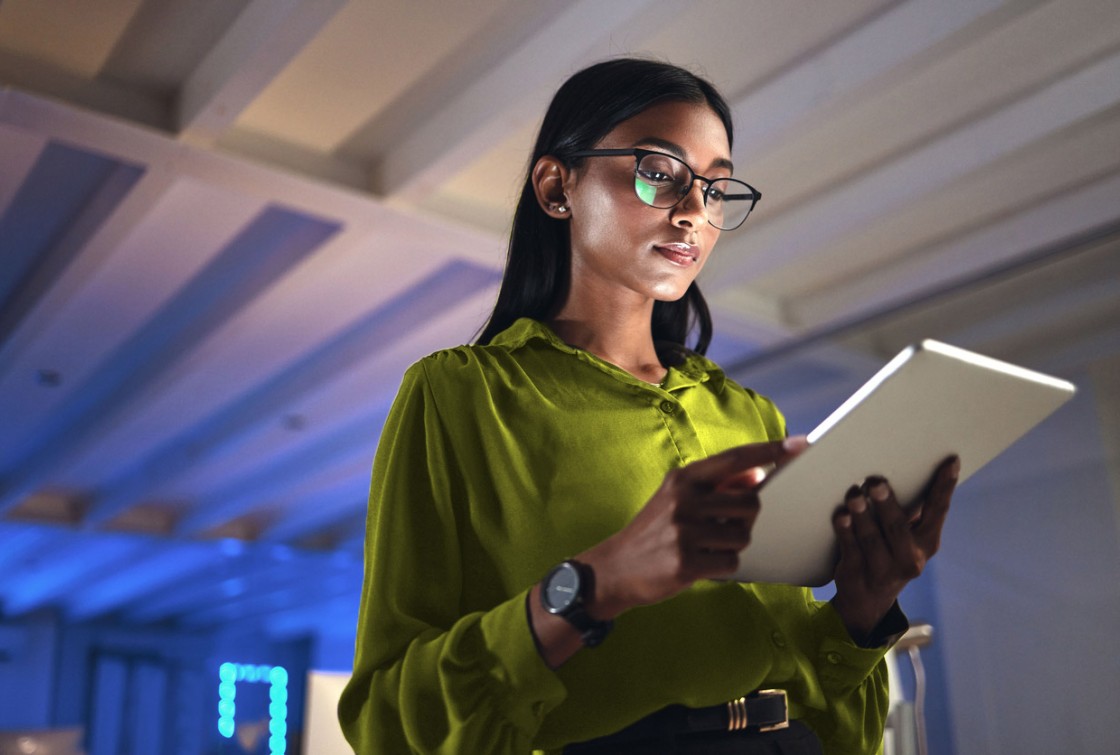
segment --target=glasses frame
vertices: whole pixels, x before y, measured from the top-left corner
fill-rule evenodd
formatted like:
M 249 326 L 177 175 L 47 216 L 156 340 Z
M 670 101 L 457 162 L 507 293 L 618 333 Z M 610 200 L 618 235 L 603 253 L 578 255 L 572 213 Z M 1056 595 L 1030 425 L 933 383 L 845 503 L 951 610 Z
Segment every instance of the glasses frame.
M 597 149 L 583 150 L 571 153 L 567 157 L 571 160 L 588 157 L 631 156 L 635 158 L 635 175 L 643 158 L 647 155 L 656 155 L 670 158 L 679 162 L 688 170 L 691 177 L 687 188 L 672 205 L 662 208 L 654 207 L 638 197 L 645 206 L 657 209 L 670 209 L 677 206 L 691 191 L 697 179 L 701 180 L 706 186 L 703 195 L 704 206 L 707 207 L 708 191 L 714 181 L 730 181 L 743 185 L 750 193 L 745 196 L 750 198 L 751 204 L 742 220 L 734 226 L 725 228 L 717 225 L 707 218 L 707 222 L 721 231 L 731 231 L 741 227 L 754 209 L 762 195 L 756 188 L 745 182 L 734 178 L 709 178 L 697 174 L 688 163 L 679 157 L 662 151 L 639 148 L 620 148 L 618 149 Z M 741 195 L 729 195 L 738 198 Z

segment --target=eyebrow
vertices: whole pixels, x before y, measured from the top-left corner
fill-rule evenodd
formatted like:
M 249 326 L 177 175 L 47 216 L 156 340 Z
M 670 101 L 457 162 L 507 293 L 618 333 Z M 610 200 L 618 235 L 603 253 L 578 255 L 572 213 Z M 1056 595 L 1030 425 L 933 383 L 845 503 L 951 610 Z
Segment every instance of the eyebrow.
M 682 160 L 687 162 L 685 152 L 679 145 L 667 140 L 655 137 L 645 137 L 635 142 L 635 145 L 647 145 L 657 147 L 670 153 Z M 713 163 L 711 168 L 724 168 L 733 173 L 733 164 L 729 159 L 723 158 L 717 158 Z

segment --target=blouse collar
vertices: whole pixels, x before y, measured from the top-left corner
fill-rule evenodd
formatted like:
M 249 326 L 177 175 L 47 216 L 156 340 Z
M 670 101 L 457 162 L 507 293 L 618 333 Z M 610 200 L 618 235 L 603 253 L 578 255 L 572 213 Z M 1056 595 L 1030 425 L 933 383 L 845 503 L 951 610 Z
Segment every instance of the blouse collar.
M 560 351 L 578 356 L 603 366 L 610 364 L 595 355 L 566 343 L 547 325 L 531 318 L 520 318 L 509 327 L 492 338 L 491 345 L 514 350 L 534 341 L 540 341 Z M 684 355 L 684 360 L 679 364 L 671 366 L 660 388 L 669 391 L 711 381 L 712 387 L 717 393 L 722 391 L 726 378 L 724 371 L 713 361 L 693 351 L 677 347 Z M 609 366 L 614 370 L 626 373 L 613 365 Z M 642 383 L 637 377 L 633 379 Z

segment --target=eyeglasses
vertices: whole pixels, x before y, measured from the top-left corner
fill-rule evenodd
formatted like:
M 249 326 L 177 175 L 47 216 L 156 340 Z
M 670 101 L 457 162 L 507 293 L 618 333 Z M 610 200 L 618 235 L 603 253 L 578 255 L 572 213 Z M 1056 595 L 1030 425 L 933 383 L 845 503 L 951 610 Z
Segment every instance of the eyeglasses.
M 577 151 L 567 156 L 571 159 L 602 156 L 631 156 L 636 159 L 634 185 L 637 196 L 645 205 L 665 210 L 674 207 L 690 192 L 695 181 L 699 179 L 704 185 L 703 198 L 709 223 L 720 230 L 733 230 L 741 226 L 761 197 L 761 193 L 747 183 L 731 178 L 708 178 L 696 174 L 688 164 L 676 157 L 665 153 L 637 148 L 625 149 L 600 149 Z

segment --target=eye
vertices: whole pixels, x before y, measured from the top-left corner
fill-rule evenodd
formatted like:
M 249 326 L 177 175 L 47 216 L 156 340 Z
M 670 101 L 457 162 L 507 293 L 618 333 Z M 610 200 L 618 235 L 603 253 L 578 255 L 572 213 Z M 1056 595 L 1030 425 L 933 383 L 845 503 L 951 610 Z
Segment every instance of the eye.
M 679 182 L 683 166 L 670 156 L 656 153 L 651 153 L 643 156 L 636 167 L 636 176 L 644 182 L 659 189 L 671 186 Z
M 667 185 L 673 183 L 674 179 L 673 176 L 657 169 L 650 169 L 638 168 L 637 175 L 644 181 L 653 185 Z
M 720 189 L 713 186 L 708 189 L 707 193 L 708 201 L 711 202 L 722 202 L 725 197 L 725 193 Z

